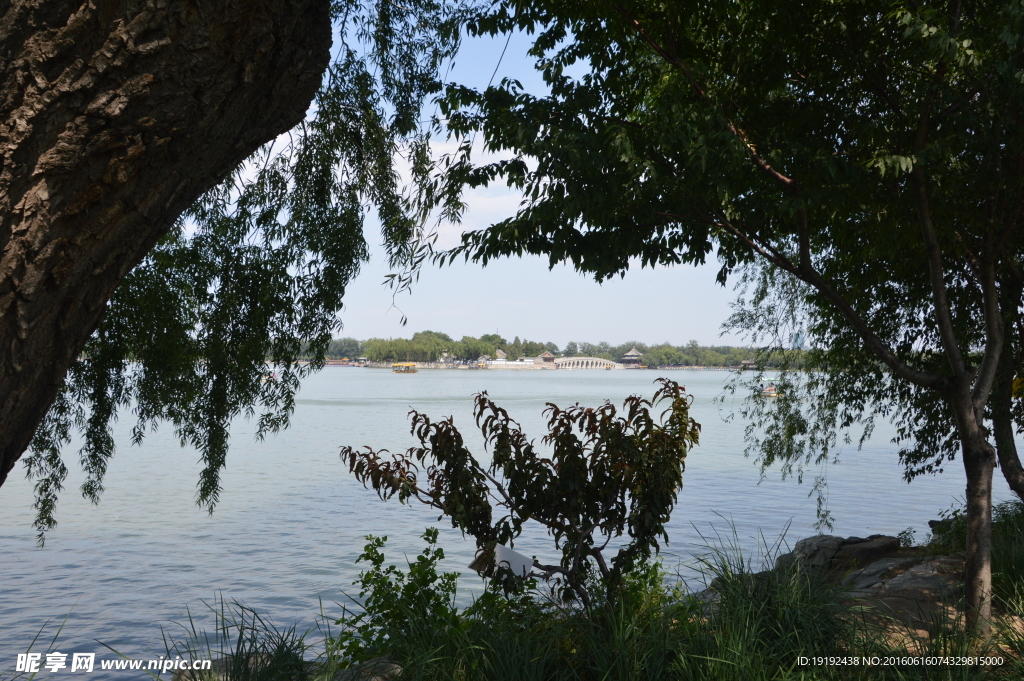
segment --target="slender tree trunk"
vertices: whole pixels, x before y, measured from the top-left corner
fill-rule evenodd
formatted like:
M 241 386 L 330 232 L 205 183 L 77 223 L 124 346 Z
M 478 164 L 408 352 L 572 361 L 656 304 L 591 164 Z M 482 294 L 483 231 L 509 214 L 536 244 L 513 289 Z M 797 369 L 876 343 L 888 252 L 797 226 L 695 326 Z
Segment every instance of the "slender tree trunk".
M 972 377 L 968 374 L 958 382 L 959 388 L 947 396 L 953 409 L 960 438 L 962 456 L 966 477 L 966 522 L 965 601 L 967 627 L 985 641 L 991 636 L 992 605 L 992 576 L 991 561 L 992 539 L 992 485 L 996 456 L 994 447 L 988 442 L 988 432 L 983 423 L 983 411 L 975 405 L 971 392 Z
M 1024 472 L 1015 443 L 1013 418 L 1011 413 L 1013 380 L 1015 376 L 1012 355 L 1009 351 L 1004 351 L 1004 355 L 1001 359 L 999 374 L 990 399 L 994 439 L 1000 469 L 1010 488 L 1020 499 L 1024 500 Z
M 300 122 L 328 64 L 331 39 L 329 0 L 8 0 L 0 3 L 0 485 L 6 479 L 62 385 L 67 370 L 98 323 L 115 288 L 190 204 L 260 146 Z
M 995 450 L 988 442 L 974 442 L 969 449 L 965 446 L 963 453 L 967 482 L 966 492 L 967 504 L 966 514 L 967 524 L 965 579 L 965 593 L 967 624 L 969 628 L 985 639 L 989 638 L 991 630 L 992 608 L 992 571 L 991 562 L 992 540 L 992 485 L 995 462 Z
M 1004 346 L 990 400 L 992 425 L 999 466 L 1009 487 L 1020 499 L 1024 501 L 1024 472 L 1015 443 L 1012 409 L 1013 385 L 1016 376 L 1021 342 L 1018 337 L 1014 344 L 1016 318 L 1024 295 L 1024 281 L 1012 276 L 1001 282 L 1000 291 L 1000 306 L 1004 312 Z

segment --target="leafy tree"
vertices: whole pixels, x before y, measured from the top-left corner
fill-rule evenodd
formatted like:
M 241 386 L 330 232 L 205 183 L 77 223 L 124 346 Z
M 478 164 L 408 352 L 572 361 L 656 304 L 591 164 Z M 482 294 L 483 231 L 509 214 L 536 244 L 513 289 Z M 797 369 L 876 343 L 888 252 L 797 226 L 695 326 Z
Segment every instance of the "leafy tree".
M 332 340 L 325 356 L 337 359 L 345 358 L 354 359 L 362 356 L 362 345 L 358 339 L 347 337 L 344 338 Z
M 492 354 L 494 350 L 491 344 L 483 339 L 479 339 L 467 336 L 464 336 L 455 347 L 455 356 L 460 359 L 469 361 L 473 361 L 486 354 Z
M 535 357 L 543 353 L 547 348 L 547 344 L 525 340 L 523 341 L 522 348 L 523 357 Z
M 682 352 L 678 349 L 668 344 L 660 344 L 662 345 L 652 346 L 647 348 L 644 354 L 643 360 L 650 366 L 681 365 L 691 365 L 695 363 L 691 360 Z
M 516 336 L 513 341 L 508 347 L 507 350 L 508 356 L 510 360 L 517 360 L 523 356 L 523 346 L 518 336 Z
M 996 456 L 985 421 L 986 412 L 1002 419 L 999 455 L 1005 475 L 1022 469 L 1006 433 L 1021 423 L 1009 397 L 1021 350 L 1006 352 L 1008 329 L 1020 329 L 1024 151 L 1019 114 L 1024 110 L 1024 8 L 1018 0 L 975 3 L 863 0 L 811 3 L 794 0 L 756 0 L 661 3 L 642 1 L 507 0 L 494 2 L 470 23 L 470 32 L 494 34 L 519 29 L 537 33 L 532 50 L 550 93 L 532 96 L 511 80 L 481 92 L 450 86 L 441 109 L 461 149 L 445 162 L 450 197 L 460 185 L 478 186 L 500 181 L 523 191 L 526 201 L 515 217 L 464 236 L 463 245 L 442 258 L 543 254 L 602 279 L 626 272 L 633 258 L 645 266 L 702 263 L 717 248 L 721 283 L 739 270 L 764 283 L 752 298 L 755 312 L 773 301 L 806 311 L 810 345 L 829 349 L 816 356 L 830 398 L 808 406 L 828 432 L 876 415 L 896 418 L 912 468 L 960 456 L 967 478 L 967 599 L 970 623 L 987 635 L 991 608 L 991 482 Z M 772 445 L 779 460 L 800 454 L 793 441 L 822 453 L 832 438 L 793 411 L 779 414 L 795 437 Z M 469 141 L 482 131 L 486 149 L 509 159 L 474 167 Z
M 580 356 L 580 354 L 577 343 L 571 340 L 566 346 L 563 352 L 563 356 L 569 357 Z
M 397 495 L 401 504 L 414 499 L 449 515 L 453 525 L 476 539 L 479 552 L 492 552 L 496 543 L 512 546 L 528 519 L 545 525 L 562 554 L 559 564 L 535 566 L 557 579 L 563 598 L 578 598 L 589 607 L 585 578 L 592 560 L 613 600 L 623 574 L 659 548 L 659 538 L 668 541 L 665 527 L 681 487 L 686 452 L 698 443 L 699 427 L 689 416 L 691 400 L 682 387 L 668 379 L 659 379 L 661 385 L 650 402 L 633 395 L 624 402 L 621 415 L 609 401 L 597 409 L 576 406 L 563 410 L 552 404 L 547 404 L 548 433 L 541 442 L 552 449 L 549 457 L 539 452 L 511 417 L 482 393 L 475 397 L 474 417 L 493 456 L 490 466 L 484 469 L 466 446 L 451 417 L 434 423 L 427 415 L 411 410 L 412 432 L 421 444 L 400 455 L 383 450 L 342 448 L 341 456 L 357 479 L 385 500 Z M 607 562 L 604 549 L 625 531 L 631 539 Z M 650 412 L 665 406 L 660 418 Z M 427 478 L 419 478 L 421 467 Z
M 211 511 L 218 498 L 233 417 L 257 416 L 259 438 L 287 425 L 300 379 L 320 366 L 335 330 L 344 290 L 366 256 L 362 217 L 371 205 L 380 217 L 393 265 L 415 258 L 408 244 L 422 219 L 401 193 L 398 153 L 411 163 L 413 177 L 427 181 L 427 139 L 419 124 L 423 99 L 439 90 L 438 71 L 458 47 L 460 6 L 431 0 L 342 0 L 327 2 L 237 3 L 229 11 L 216 2 L 197 14 L 190 3 L 176 3 L 152 42 L 125 49 L 125 60 L 135 51 L 160 53 L 163 33 L 170 35 L 166 62 L 140 62 L 133 69 L 152 69 L 175 87 L 128 109 L 124 133 L 97 132 L 81 141 L 88 148 L 118 148 L 105 172 L 102 164 L 66 178 L 80 191 L 56 197 L 70 210 L 94 191 L 104 198 L 95 210 L 130 210 L 114 237 L 135 245 L 123 257 L 103 246 L 80 262 L 68 259 L 66 267 L 86 269 L 65 282 L 79 288 L 98 287 L 76 309 L 96 311 L 82 321 L 69 320 L 63 360 L 32 362 L 57 374 L 40 374 L 56 393 L 26 393 L 44 407 L 38 416 L 0 429 L 1 438 L 34 437 L 26 466 L 36 483 L 39 534 L 55 525 L 54 508 L 67 471 L 61 452 L 75 427 L 83 431 L 85 445 L 78 454 L 88 475 L 82 493 L 96 502 L 113 445 L 110 424 L 120 408 L 134 408 L 136 442 L 160 421 L 169 421 L 183 443 L 198 448 L 204 462 L 196 498 Z M 132 157 L 134 129 L 149 120 L 157 133 L 141 132 L 143 143 L 160 150 L 164 135 L 192 142 L 172 146 L 173 165 L 163 163 L 164 155 Z M 110 193 L 102 188 L 104 172 L 141 178 L 123 185 L 135 193 Z M 4 364 L 2 404 L 21 399 L 7 379 L 18 366 Z M 193 119 L 172 115 L 178 105 L 194 105 L 203 123 L 192 137 Z M 85 33 L 107 21 L 115 27 L 121 19 L 89 9 Z M 328 66 L 331 16 L 341 37 L 335 59 Z M 116 92 L 103 86 L 115 129 L 118 124 Z M 238 165 L 258 144 L 286 130 L 289 135 L 259 149 L 245 164 Z M 4 475 L 22 451 L 4 444 Z M 131 23 L 138 32 L 116 43 L 131 46 L 150 29 Z M 82 216 L 69 213 L 78 239 L 89 242 L 91 231 L 77 232 Z M 302 112 L 315 93 L 314 113 L 303 122 Z M 279 380 L 261 381 L 269 361 Z M 203 155 L 226 144 L 211 163 Z M 214 87 L 223 78 L 232 86 L 223 92 Z M 308 366 L 297 361 L 305 354 L 313 359 Z M 267 29 L 282 21 L 278 35 Z M 37 127 L 60 131 L 64 124 Z M 16 320 L 4 312 L 4 325 Z
M 446 334 L 439 332 L 429 331 L 415 332 L 412 339 L 415 341 L 432 342 L 450 344 L 454 342 L 452 338 Z
M 485 334 L 480 337 L 481 341 L 488 344 L 490 348 L 487 354 L 494 355 L 495 350 L 500 349 L 505 349 L 509 342 L 498 334 Z
M 617 346 L 611 347 L 609 351 L 615 361 L 621 361 L 625 354 L 636 348 L 639 353 L 646 354 L 648 350 L 648 346 L 642 342 L 636 341 L 630 341 Z

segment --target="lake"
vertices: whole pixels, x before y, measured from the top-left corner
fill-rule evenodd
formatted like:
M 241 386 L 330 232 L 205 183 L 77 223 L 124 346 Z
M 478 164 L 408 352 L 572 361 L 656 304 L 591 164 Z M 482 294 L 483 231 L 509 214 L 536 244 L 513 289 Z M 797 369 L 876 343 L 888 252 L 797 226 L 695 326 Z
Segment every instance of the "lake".
M 484 389 L 539 441 L 544 403 L 598 405 L 606 399 L 619 403 L 630 394 L 652 395 L 655 371 L 423 371 L 408 376 L 373 369 L 329 367 L 303 384 L 290 430 L 257 443 L 253 423 L 241 422 L 234 427 L 221 501 L 212 517 L 193 503 L 199 468 L 195 451 L 181 449 L 168 427 L 150 435 L 141 447 L 130 446 L 131 414 L 114 426 L 119 449 L 111 463 L 101 504 L 93 507 L 77 493 L 82 476 L 73 471 L 57 509 L 58 524 L 43 549 L 35 548 L 31 486 L 18 467 L 0 493 L 0 678 L 48 619 L 59 623 L 70 612 L 62 637 L 65 649 L 104 652 L 97 639 L 130 657 L 156 657 L 164 652 L 161 627 L 173 634 L 189 609 L 204 624 L 211 623 L 203 604 L 220 596 L 245 602 L 279 623 L 311 622 L 322 602 L 328 614 L 337 614 L 360 568 L 354 563 L 368 534 L 388 535 L 387 557 L 398 564 L 420 552 L 424 527 L 439 526 L 447 571 L 462 571 L 462 595 L 467 601 L 482 582 L 464 567 L 472 560 L 473 546 L 429 509 L 382 501 L 351 478 L 337 453 L 341 445 L 399 449 L 413 445 L 406 414 L 411 407 L 437 418 L 451 414 L 478 452 L 480 439 L 472 425 L 472 394 Z M 669 567 L 703 552 L 704 538 L 735 530 L 743 548 L 756 554 L 760 533 L 771 543 L 788 524 L 788 543 L 814 533 L 816 504 L 808 482 L 782 481 L 774 470 L 762 482 L 755 461 L 744 457 L 743 423 L 723 419 L 739 402 L 715 402 L 730 374 L 716 371 L 661 372 L 685 385 L 696 398 L 691 414 L 702 425 L 701 444 L 688 455 L 683 489 L 669 528 L 671 543 L 662 552 Z M 895 534 L 911 526 L 924 538 L 928 520 L 963 496 L 964 480 L 960 462 L 952 462 L 944 474 L 904 483 L 888 426 L 880 426 L 862 452 L 848 446 L 839 464 L 812 471 L 828 475 L 828 505 L 836 519 L 835 535 Z M 516 550 L 548 560 L 556 559 L 552 541 L 540 531 L 532 531 L 516 543 Z M 997 470 L 996 498 L 1008 499 L 1011 495 Z

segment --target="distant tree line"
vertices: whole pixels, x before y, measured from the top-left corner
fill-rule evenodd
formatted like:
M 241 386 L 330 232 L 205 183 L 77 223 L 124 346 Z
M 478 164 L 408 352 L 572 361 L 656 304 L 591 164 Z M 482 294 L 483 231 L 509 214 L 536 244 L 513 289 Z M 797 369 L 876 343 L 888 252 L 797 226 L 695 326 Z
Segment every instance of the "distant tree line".
M 405 361 L 433 362 L 442 359 L 445 355 L 457 361 L 471 361 L 485 355 L 495 358 L 498 350 L 505 352 L 509 360 L 536 356 L 546 351 L 561 357 L 592 357 L 619 361 L 634 348 L 643 355 L 642 362 L 649 366 L 738 366 L 745 360 L 756 360 L 758 349 L 727 346 L 701 346 L 694 339 L 682 347 L 664 343 L 654 345 L 633 341 L 613 346 L 606 342 L 594 343 L 571 341 L 561 350 L 555 343 L 526 340 L 516 336 L 511 342 L 497 334 L 486 334 L 479 337 L 464 336 L 458 341 L 446 334 L 433 331 L 423 331 L 414 334 L 411 339 L 390 339 L 372 338 L 363 342 L 352 337 L 333 340 L 326 356 L 333 359 L 366 357 L 370 361 L 396 362 Z M 772 362 L 762 357 L 761 362 L 770 366 Z

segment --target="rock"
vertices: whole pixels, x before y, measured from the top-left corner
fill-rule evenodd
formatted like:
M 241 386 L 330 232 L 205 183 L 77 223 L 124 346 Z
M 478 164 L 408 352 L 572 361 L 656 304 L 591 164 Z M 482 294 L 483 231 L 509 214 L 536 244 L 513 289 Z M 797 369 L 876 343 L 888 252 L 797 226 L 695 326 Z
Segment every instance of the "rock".
M 925 556 L 919 552 L 915 555 L 885 558 L 847 576 L 846 586 L 854 588 L 846 593 L 847 597 L 855 602 L 866 620 L 890 629 L 897 623 L 903 636 L 911 632 L 919 641 L 928 638 L 937 621 L 953 621 L 961 615 L 955 604 L 962 598 L 962 575 L 964 559 L 951 556 Z
M 730 579 L 742 579 L 745 584 L 745 588 L 750 592 L 762 586 L 771 575 L 771 571 L 766 570 L 761 572 L 753 573 L 745 573 L 741 575 L 733 575 Z M 723 582 L 723 578 L 721 576 L 713 578 L 709 586 L 709 591 L 721 592 L 724 586 Z
M 928 592 L 940 597 L 946 597 L 953 593 L 960 582 L 964 565 L 964 559 L 948 556 L 940 556 L 926 559 L 888 578 L 883 573 L 883 578 L 874 590 L 881 592 L 904 591 Z
M 866 539 L 852 538 L 845 540 L 833 557 L 834 567 L 844 568 L 865 566 L 886 556 L 900 549 L 900 542 L 896 537 L 880 535 L 872 535 Z
M 843 539 L 830 535 L 818 535 L 799 540 L 791 553 L 781 555 L 776 559 L 775 568 L 779 569 L 787 566 L 796 561 L 809 571 L 822 571 L 828 568 L 833 558 L 842 546 Z
M 791 553 L 781 555 L 776 559 L 775 568 L 779 569 L 789 565 L 796 561 L 806 570 L 819 573 L 839 568 L 862 567 L 892 553 L 900 548 L 899 541 L 896 537 L 881 535 L 873 535 L 867 538 L 856 537 L 842 538 L 829 535 L 819 535 L 799 540 Z
M 964 560 L 958 557 L 946 556 L 929 557 L 913 556 L 884 558 L 847 575 L 841 584 L 848 589 L 847 596 L 851 598 L 869 598 L 901 594 L 910 598 L 944 600 L 955 594 L 959 587 L 964 567 Z
M 690 596 L 700 608 L 703 617 L 709 617 L 717 612 L 721 598 L 721 594 L 713 588 L 709 588 L 702 591 L 691 594 Z
M 917 558 L 904 558 L 895 557 L 891 558 L 884 558 L 874 562 L 860 569 L 853 571 L 846 575 L 842 581 L 842 586 L 851 590 L 851 595 L 855 597 L 862 592 L 866 595 L 869 589 L 879 584 L 888 573 L 906 568 L 921 560 Z
M 402 671 L 401 666 L 394 662 L 385 658 L 374 658 L 361 664 L 355 665 L 347 669 L 339 671 L 332 677 L 332 681 L 391 681 L 401 675 Z
M 940 519 L 927 521 L 932 534 L 932 541 L 938 540 L 952 530 L 955 522 L 953 519 Z

